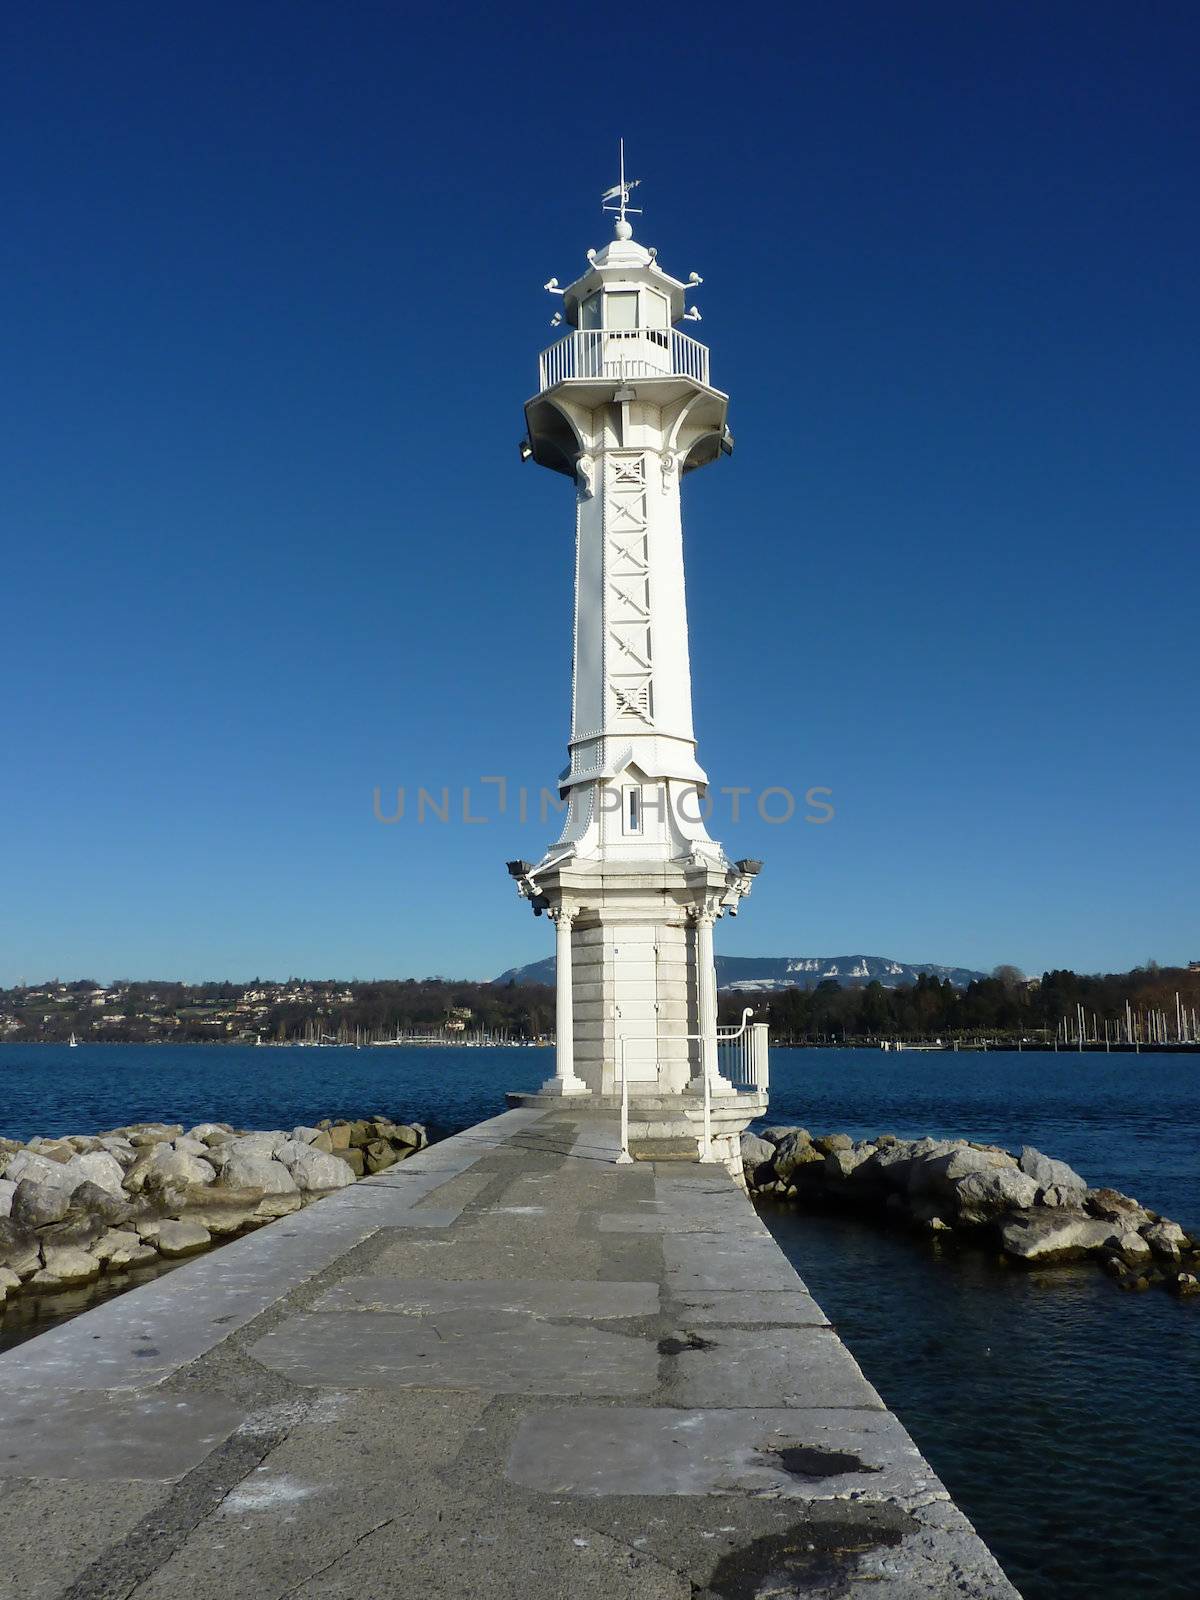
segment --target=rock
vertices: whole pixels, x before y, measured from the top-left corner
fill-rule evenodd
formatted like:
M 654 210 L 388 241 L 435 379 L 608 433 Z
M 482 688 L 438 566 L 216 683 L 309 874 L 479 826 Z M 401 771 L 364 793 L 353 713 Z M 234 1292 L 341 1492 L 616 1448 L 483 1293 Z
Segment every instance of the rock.
M 835 1182 L 848 1180 L 875 1154 L 874 1145 L 864 1144 L 859 1146 L 839 1147 L 827 1151 L 823 1159 L 822 1168 L 823 1176 Z
M 43 1251 L 44 1267 L 33 1275 L 31 1282 L 37 1288 L 52 1289 L 87 1283 L 92 1281 L 99 1276 L 100 1266 L 95 1257 L 83 1250 L 69 1246 L 62 1247 L 46 1246 Z
M 422 1124 L 396 1124 L 391 1128 L 389 1136 L 392 1141 L 418 1149 L 424 1148 L 428 1142 L 427 1132 Z
M 195 1222 L 216 1236 L 228 1236 L 240 1232 L 256 1217 L 264 1193 L 258 1188 L 230 1189 L 220 1184 L 207 1188 L 198 1188 L 188 1195 L 181 1210 L 180 1220 Z
M 90 1182 L 117 1195 L 121 1195 L 125 1171 L 115 1156 L 104 1150 L 96 1150 L 85 1154 L 74 1156 L 67 1164 L 65 1170 L 71 1177 L 72 1187 L 84 1182 Z
M 115 1194 L 87 1179 L 75 1188 L 70 1194 L 70 1207 L 72 1211 L 90 1216 L 110 1224 L 125 1220 L 130 1213 L 130 1205 L 123 1191 Z
M 232 1140 L 223 1141 L 217 1147 L 210 1147 L 211 1154 L 223 1162 L 239 1157 L 253 1157 L 270 1159 L 287 1140 L 288 1136 L 280 1130 L 245 1134 Z
M 818 1136 L 810 1142 L 824 1155 L 840 1150 L 847 1150 L 853 1147 L 853 1140 L 847 1135 L 840 1132 Z
M 17 1184 L 11 1206 L 10 1220 L 19 1228 L 36 1229 L 63 1220 L 70 1208 L 70 1195 L 64 1187 L 42 1182 L 32 1177 L 22 1177 Z
M 25 1178 L 69 1190 L 78 1179 L 73 1180 L 67 1176 L 66 1163 L 52 1160 L 29 1149 L 21 1149 L 5 1163 L 3 1177 L 16 1184 Z
M 1020 1170 L 1033 1178 L 1042 1190 L 1058 1189 L 1068 1191 L 1077 1196 L 1080 1203 L 1087 1190 L 1087 1182 L 1066 1163 L 1047 1157 L 1033 1147 L 1023 1145 L 1018 1163 Z
M 254 1218 L 261 1221 L 270 1220 L 287 1215 L 301 1208 L 304 1199 L 298 1189 L 289 1192 L 265 1193 L 255 1209 Z
M 1184 1246 L 1187 1242 L 1187 1236 L 1183 1229 L 1176 1223 L 1164 1219 L 1145 1229 L 1143 1236 L 1146 1242 L 1155 1255 L 1165 1259 L 1172 1260 L 1180 1255 Z M 14 1200 L 14 1216 L 16 1212 L 16 1204 Z
M 4 1303 L 7 1296 L 19 1290 L 21 1283 L 21 1279 L 18 1273 L 6 1267 L 0 1267 L 0 1306 Z
M 312 1144 L 320 1137 L 323 1130 L 318 1128 L 300 1125 L 292 1129 L 290 1137 L 294 1141 L 306 1144 Z
M 348 1186 L 356 1180 L 345 1162 L 330 1153 L 323 1152 L 310 1145 L 298 1146 L 298 1153 L 290 1164 L 289 1169 L 296 1185 L 302 1191 L 326 1191 Z
M 11 1204 L 18 1184 L 14 1180 L 0 1179 L 0 1219 L 8 1217 L 11 1213 Z
M 374 1139 L 365 1146 L 364 1152 L 366 1171 L 371 1174 L 385 1170 L 400 1159 L 399 1154 L 386 1139 Z
M 187 1138 L 207 1145 L 214 1135 L 220 1138 L 226 1138 L 231 1136 L 233 1131 L 229 1125 L 212 1122 L 201 1122 L 189 1129 L 186 1134 Z
M 967 1225 L 979 1225 L 993 1220 L 1004 1213 L 1025 1210 L 1034 1205 L 1039 1190 L 1035 1180 L 1011 1167 L 1000 1167 L 970 1172 L 952 1185 L 950 1201 L 958 1222 Z
M 1088 1189 L 1085 1201 L 1085 1209 L 1091 1214 L 1111 1222 L 1122 1222 L 1131 1228 L 1139 1229 L 1154 1221 L 1154 1217 L 1134 1199 L 1110 1188 Z
M 207 1229 L 194 1221 L 168 1221 L 162 1223 L 155 1238 L 157 1250 L 165 1257 L 175 1258 L 191 1254 L 211 1244 L 211 1235 Z
M 1138 1263 L 1150 1259 L 1152 1252 L 1151 1247 L 1136 1229 L 1123 1227 L 1119 1223 L 1109 1237 L 1109 1243 L 1119 1254 L 1123 1261 L 1130 1264 Z
M 761 1136 L 773 1145 L 777 1145 L 786 1137 L 795 1133 L 804 1133 L 806 1139 L 810 1138 L 807 1131 L 794 1126 L 782 1125 L 773 1125 L 762 1130 Z
M 10 1270 L 23 1280 L 31 1276 L 42 1265 L 38 1241 L 31 1231 L 17 1226 L 10 1218 L 0 1219 L 0 1265 Z
M 128 1256 L 143 1248 L 141 1239 L 135 1230 L 109 1230 L 91 1246 L 90 1253 L 103 1262 L 108 1262 L 116 1255 Z
M 365 1176 L 365 1165 L 364 1154 L 361 1149 L 350 1147 L 333 1150 L 334 1158 L 340 1160 L 349 1166 L 356 1179 Z
M 759 1136 L 744 1130 L 740 1136 L 740 1152 L 744 1170 L 750 1176 L 769 1166 L 776 1154 L 776 1146 Z M 772 1168 L 764 1177 L 770 1177 L 774 1175 Z
M 297 1185 L 285 1164 L 258 1153 L 246 1152 L 239 1148 L 245 1141 L 238 1141 L 239 1147 L 222 1168 L 219 1181 L 222 1187 L 230 1189 L 252 1188 L 261 1190 L 264 1195 L 293 1193 L 297 1191 Z M 286 1142 L 280 1134 L 279 1144 Z
M 911 1203 L 911 1216 L 916 1223 L 931 1232 L 950 1231 L 950 1224 L 945 1221 L 940 1212 L 938 1200 L 927 1197 L 915 1197 Z
M 201 1140 L 185 1134 L 174 1140 L 171 1147 L 174 1152 L 197 1157 L 207 1156 L 208 1146 Z
M 1182 1298 L 1195 1296 L 1200 1294 L 1200 1277 L 1188 1272 L 1181 1272 L 1173 1273 L 1168 1279 L 1167 1285 L 1175 1294 Z
M 823 1163 L 823 1153 L 815 1148 L 807 1130 L 799 1128 L 787 1134 L 776 1147 L 774 1153 L 774 1168 L 780 1179 L 786 1181 L 802 1166 L 815 1165 Z
M 188 1152 L 161 1145 L 150 1158 L 144 1181 L 145 1190 L 159 1192 L 171 1186 L 207 1185 L 216 1182 L 216 1170 L 212 1163 Z
M 334 1153 L 342 1152 L 350 1148 L 351 1140 L 351 1124 L 344 1122 L 332 1124 L 326 1131 L 330 1140 L 331 1148 Z
M 980 1148 L 964 1144 L 943 1153 L 929 1155 L 916 1160 L 910 1173 L 908 1185 L 910 1193 L 931 1193 L 950 1196 L 958 1180 L 974 1173 L 1004 1169 L 1015 1170 L 1017 1166 L 1016 1160 L 1007 1152 L 993 1148 Z
M 1006 1220 L 1001 1227 L 1001 1242 L 1006 1253 L 1020 1260 L 1042 1262 L 1065 1260 L 1102 1251 L 1112 1236 L 1111 1225 L 1090 1216 L 1084 1211 L 1050 1210 L 1037 1209 Z M 968 1178 L 963 1183 L 976 1181 Z

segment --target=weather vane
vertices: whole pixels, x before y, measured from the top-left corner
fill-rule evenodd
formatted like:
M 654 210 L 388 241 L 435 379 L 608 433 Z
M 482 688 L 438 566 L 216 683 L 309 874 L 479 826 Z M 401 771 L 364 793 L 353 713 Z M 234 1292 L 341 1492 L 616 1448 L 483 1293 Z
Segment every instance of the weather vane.
M 602 195 L 602 210 L 617 213 L 620 222 L 625 223 L 627 212 L 641 215 L 641 208 L 631 208 L 628 203 L 631 190 L 639 185 L 640 180 L 627 180 L 625 176 L 624 153 L 623 137 L 619 142 L 620 182 Z

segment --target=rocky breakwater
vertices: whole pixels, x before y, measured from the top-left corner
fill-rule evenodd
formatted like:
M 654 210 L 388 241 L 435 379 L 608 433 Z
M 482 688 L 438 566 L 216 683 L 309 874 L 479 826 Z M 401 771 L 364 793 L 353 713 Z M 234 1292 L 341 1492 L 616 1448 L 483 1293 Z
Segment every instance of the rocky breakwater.
M 779 1127 L 742 1135 L 742 1154 L 748 1192 L 804 1204 L 848 1206 L 937 1234 L 952 1233 L 997 1247 L 1007 1261 L 1030 1266 L 1089 1259 L 1099 1263 L 1128 1291 L 1164 1286 L 1183 1298 L 1200 1295 L 1200 1241 L 1181 1227 L 1113 1188 L 1093 1188 L 1068 1165 L 1025 1145 L 1017 1155 L 1002 1148 L 959 1140 L 903 1140 L 889 1134 L 858 1142 L 841 1133 L 814 1136 L 799 1127 Z
M 429 1143 L 425 1127 L 377 1116 L 356 1121 L 332 1120 L 286 1130 L 241 1132 L 225 1124 L 206 1122 L 185 1130 L 181 1124 L 141 1123 L 100 1134 L 31 1139 L 26 1144 L 0 1138 L 0 1303 L 23 1290 L 41 1294 L 88 1284 L 101 1276 L 187 1255 L 260 1226 L 404 1159 Z

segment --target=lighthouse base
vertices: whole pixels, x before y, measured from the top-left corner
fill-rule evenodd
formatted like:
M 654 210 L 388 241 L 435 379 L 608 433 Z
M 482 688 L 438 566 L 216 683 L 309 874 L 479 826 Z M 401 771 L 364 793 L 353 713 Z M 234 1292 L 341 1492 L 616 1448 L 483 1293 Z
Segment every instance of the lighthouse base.
M 702 1093 L 664 1094 L 649 1092 L 631 1093 L 629 1111 L 629 1151 L 634 1160 L 704 1162 L 718 1163 L 744 1188 L 739 1136 L 752 1121 L 766 1115 L 768 1100 L 765 1090 L 742 1093 L 711 1094 L 709 1104 L 710 1139 L 706 1153 L 704 1137 L 704 1098 Z M 585 1100 L 572 1102 L 572 1113 L 612 1118 L 620 1115 L 621 1095 L 617 1094 L 592 1094 Z M 562 1104 L 560 1097 L 543 1091 L 535 1093 L 509 1092 L 505 1097 L 510 1107 L 551 1109 Z
M 593 1098 L 619 1095 L 625 1081 L 634 1097 L 695 1093 L 707 1072 L 713 1094 L 731 1093 L 733 1086 L 718 1076 L 716 1060 L 716 980 L 712 949 L 712 924 L 727 910 L 733 910 L 750 885 L 745 876 L 716 855 L 678 860 L 575 858 L 530 873 L 536 884 L 536 903 L 558 926 L 558 980 L 560 999 L 568 991 L 571 1038 L 569 1079 L 583 1083 Z M 544 1092 L 563 1095 L 552 1079 Z

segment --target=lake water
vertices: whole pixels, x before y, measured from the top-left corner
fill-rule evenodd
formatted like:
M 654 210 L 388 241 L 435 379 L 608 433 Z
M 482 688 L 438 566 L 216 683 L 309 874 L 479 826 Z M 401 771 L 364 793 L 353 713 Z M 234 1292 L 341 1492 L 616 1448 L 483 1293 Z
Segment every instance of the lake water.
M 999 1266 L 993 1256 L 847 1218 L 764 1206 L 766 1221 L 861 1363 L 1029 1600 L 1189 1600 L 1200 1594 L 1200 1521 L 1195 1514 L 1195 1433 L 1200 1411 L 1200 1303 L 1178 1303 L 1160 1291 L 1128 1296 L 1094 1268 L 1021 1271 Z M 801 1123 L 811 1130 L 970 1137 L 1015 1147 L 1028 1142 L 1074 1165 L 1090 1182 L 1119 1188 L 1193 1229 L 1200 1227 L 1200 1057 L 1002 1053 L 894 1054 L 875 1051 L 772 1051 L 772 1122 Z M 540 1050 L 82 1046 L 77 1049 L 0 1045 L 0 1133 L 19 1136 L 95 1130 L 136 1119 L 225 1120 L 246 1127 L 274 1127 L 376 1110 L 449 1132 L 502 1110 L 504 1089 L 533 1089 L 551 1071 L 551 1052 Z

